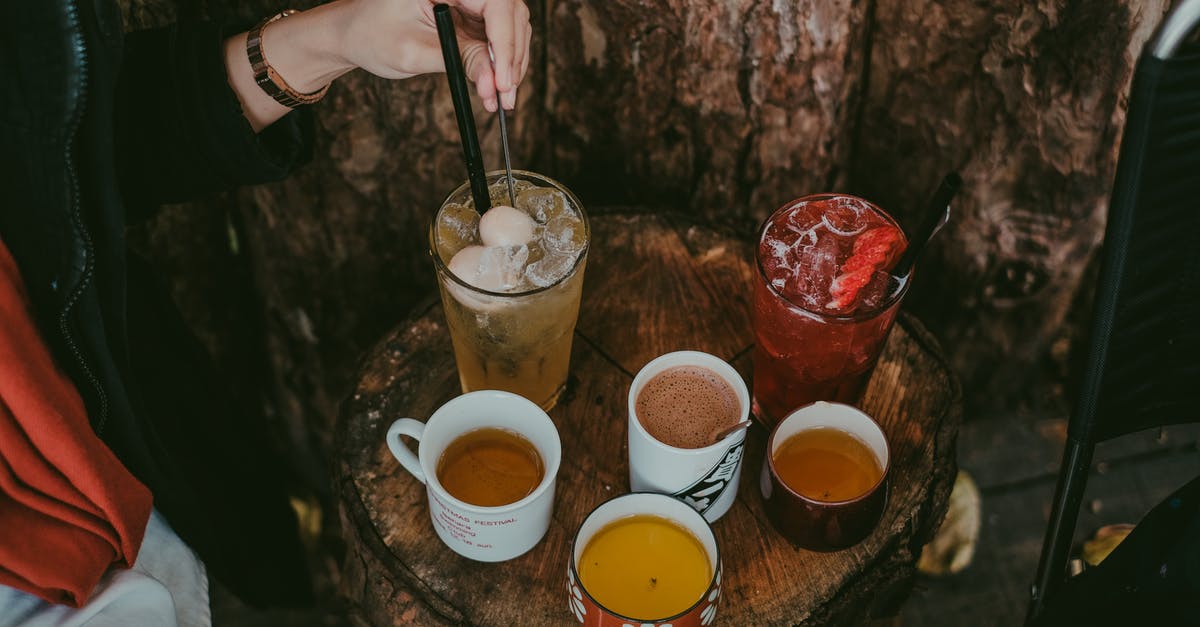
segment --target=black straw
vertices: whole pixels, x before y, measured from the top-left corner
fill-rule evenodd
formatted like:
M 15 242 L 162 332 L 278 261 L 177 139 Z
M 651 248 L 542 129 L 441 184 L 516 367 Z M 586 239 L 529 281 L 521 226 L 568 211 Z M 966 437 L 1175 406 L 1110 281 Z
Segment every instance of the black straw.
M 470 101 L 469 92 L 452 17 L 448 5 L 439 3 L 434 6 L 435 19 L 446 68 L 446 72 L 462 143 L 465 164 L 467 169 L 476 211 L 481 214 L 490 209 L 491 205 L 481 151 Z
M 910 235 L 908 246 L 891 272 L 892 275 L 903 279 L 907 277 L 916 259 L 925 245 L 939 228 L 949 219 L 950 202 L 962 186 L 962 178 L 955 172 L 951 172 L 943 178 L 937 190 L 931 198 L 917 230 Z

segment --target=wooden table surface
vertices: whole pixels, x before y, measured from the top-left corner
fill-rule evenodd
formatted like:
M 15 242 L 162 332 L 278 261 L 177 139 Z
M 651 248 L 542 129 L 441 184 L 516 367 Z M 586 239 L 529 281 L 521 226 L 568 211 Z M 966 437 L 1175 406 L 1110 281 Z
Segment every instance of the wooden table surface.
M 427 418 L 438 406 L 460 393 L 452 351 L 440 304 L 433 300 L 382 340 L 364 359 L 356 391 L 343 406 L 337 429 L 337 490 L 347 548 L 342 588 L 353 604 L 355 618 L 368 624 L 568 624 L 574 621 L 565 597 L 565 576 L 572 535 L 588 512 L 607 499 L 628 491 L 625 402 L 632 376 L 651 358 L 678 349 L 702 350 L 729 360 L 750 382 L 752 245 L 679 216 L 615 213 L 592 217 L 593 236 L 567 391 L 550 415 L 560 430 L 563 452 L 553 519 L 545 538 L 530 552 L 509 562 L 486 564 L 462 558 L 439 542 L 430 521 L 424 486 L 400 467 L 383 442 L 387 427 L 398 417 Z M 726 568 L 717 624 L 846 624 L 891 612 L 911 587 L 917 555 L 943 517 L 955 472 L 954 443 L 961 414 L 959 390 L 934 341 L 914 318 L 899 316 L 861 406 L 882 423 L 893 450 L 892 491 L 882 522 L 870 537 L 850 550 L 821 554 L 794 547 L 776 533 L 765 516 L 757 486 L 766 435 L 758 426 L 751 429 L 737 504 L 714 527 Z

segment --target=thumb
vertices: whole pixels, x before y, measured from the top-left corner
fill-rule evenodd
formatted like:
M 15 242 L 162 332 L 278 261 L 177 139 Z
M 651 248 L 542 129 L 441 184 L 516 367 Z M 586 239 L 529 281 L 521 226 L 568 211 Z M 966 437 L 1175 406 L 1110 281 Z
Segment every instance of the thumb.
M 475 83 L 477 91 L 482 100 L 485 109 L 490 112 L 495 112 L 498 106 L 494 72 L 488 54 L 486 43 L 478 40 L 472 40 L 463 44 L 460 50 L 466 75 Z

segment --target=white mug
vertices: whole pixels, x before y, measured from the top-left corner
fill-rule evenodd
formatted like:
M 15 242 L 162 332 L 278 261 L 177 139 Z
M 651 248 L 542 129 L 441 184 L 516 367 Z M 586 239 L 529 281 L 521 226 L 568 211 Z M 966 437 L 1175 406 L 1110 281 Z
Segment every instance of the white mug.
M 386 440 L 391 452 L 407 471 L 426 484 L 430 513 L 435 531 L 447 546 L 464 557 L 485 562 L 496 562 L 515 558 L 533 548 L 545 534 L 550 524 L 554 498 L 556 477 L 561 461 L 561 443 L 556 427 L 545 412 L 532 402 L 518 395 L 503 391 L 482 390 L 464 394 L 444 404 L 425 423 L 409 418 L 399 418 L 388 429 Z M 537 450 L 543 461 L 544 475 L 538 486 L 524 498 L 504 506 L 488 507 L 469 504 L 451 496 L 438 481 L 436 470 L 441 455 L 455 439 L 467 432 L 488 427 L 510 430 L 526 438 Z M 418 440 L 418 451 L 415 455 L 401 439 L 402 435 Z
M 745 428 L 709 446 L 692 449 L 675 447 L 655 439 L 641 423 L 636 414 L 636 400 L 643 386 L 657 374 L 676 366 L 697 366 L 711 371 L 722 377 L 735 391 L 739 404 L 739 421 L 748 420 L 750 401 L 747 386 L 735 369 L 719 357 L 697 351 L 679 351 L 663 355 L 646 364 L 635 377 L 628 394 L 628 443 L 630 482 L 632 491 L 651 491 L 670 495 L 687 503 L 703 515 L 708 522 L 714 522 L 727 512 L 735 500 L 739 484 L 746 433 Z

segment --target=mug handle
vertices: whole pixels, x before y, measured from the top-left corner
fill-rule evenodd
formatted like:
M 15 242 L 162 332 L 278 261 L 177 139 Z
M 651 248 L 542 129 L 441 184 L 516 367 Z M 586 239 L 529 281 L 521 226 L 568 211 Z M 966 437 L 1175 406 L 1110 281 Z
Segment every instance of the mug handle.
M 410 437 L 419 442 L 426 427 L 425 423 L 409 418 L 399 418 L 389 427 L 386 437 L 386 442 L 392 454 L 407 471 L 423 483 L 427 482 L 417 455 L 408 448 L 401 439 L 401 435 Z

